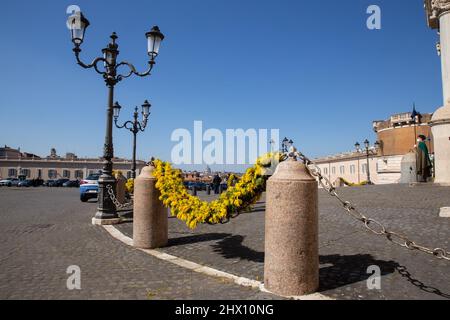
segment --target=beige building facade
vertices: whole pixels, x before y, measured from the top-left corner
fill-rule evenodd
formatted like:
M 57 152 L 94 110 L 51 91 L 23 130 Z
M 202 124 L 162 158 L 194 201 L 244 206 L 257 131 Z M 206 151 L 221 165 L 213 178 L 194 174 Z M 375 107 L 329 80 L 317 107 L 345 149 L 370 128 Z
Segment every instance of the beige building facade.
M 49 157 L 44 158 L 26 153 L 22 153 L 19 149 L 14 149 L 6 146 L 0 149 L 0 179 L 11 178 L 16 178 L 21 176 L 27 179 L 35 179 L 39 178 L 45 180 L 50 180 L 62 178 L 66 178 L 72 180 L 80 180 L 85 178 L 90 174 L 99 172 L 103 166 L 103 160 L 100 158 L 79 158 L 75 155 L 70 153 L 63 157 L 56 156 L 56 152 L 53 148 Z M 116 158 L 113 159 L 114 165 L 114 170 L 120 170 L 126 178 L 130 178 L 132 163 L 130 160 Z M 145 161 L 137 161 L 137 175 L 145 165 Z
M 340 185 L 339 179 L 342 178 L 351 183 L 359 183 L 367 181 L 367 170 L 370 170 L 371 180 L 373 183 L 378 184 L 378 180 L 377 169 L 379 157 L 375 155 L 369 155 L 369 164 L 367 167 L 367 158 L 365 153 L 355 151 L 355 152 L 344 153 L 313 160 L 320 169 L 322 174 L 330 180 L 336 187 Z

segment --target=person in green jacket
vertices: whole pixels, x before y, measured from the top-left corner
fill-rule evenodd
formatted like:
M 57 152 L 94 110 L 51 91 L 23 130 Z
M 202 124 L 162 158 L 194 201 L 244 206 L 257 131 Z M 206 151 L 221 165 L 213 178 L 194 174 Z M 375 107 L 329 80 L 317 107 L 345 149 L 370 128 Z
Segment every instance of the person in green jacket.
M 418 143 L 416 149 L 416 166 L 418 178 L 418 182 L 427 182 L 429 177 L 431 177 L 431 173 L 432 165 L 429 155 L 428 149 L 425 142 L 427 138 L 423 135 L 419 135 L 417 141 Z

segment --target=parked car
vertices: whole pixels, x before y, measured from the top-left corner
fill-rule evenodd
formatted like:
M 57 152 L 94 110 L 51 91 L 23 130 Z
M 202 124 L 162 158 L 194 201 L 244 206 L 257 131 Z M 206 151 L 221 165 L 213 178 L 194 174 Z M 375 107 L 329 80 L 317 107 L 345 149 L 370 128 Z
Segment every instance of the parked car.
M 36 178 L 38 179 L 34 179 L 33 182 L 33 186 L 36 187 L 42 186 L 44 184 L 44 180 L 40 178 Z
M 66 182 L 61 186 L 66 187 L 79 187 L 80 184 L 78 180 L 71 180 Z
M 184 185 L 187 189 L 192 190 L 194 187 L 195 186 L 197 191 L 206 190 L 207 184 L 203 182 L 198 181 L 194 182 L 190 181 L 188 182 L 184 182 Z
M 86 202 L 90 199 L 95 198 L 98 196 L 98 182 L 99 178 L 101 175 L 101 173 L 96 173 L 90 175 L 84 179 L 80 181 L 80 199 L 82 202 Z
M 17 186 L 20 181 L 19 179 L 15 178 L 8 178 L 4 180 L 2 180 L 0 181 L 0 185 L 3 186 L 9 186 L 7 187 Z
M 33 182 L 34 181 L 26 179 L 28 180 L 22 180 L 18 182 L 17 186 L 20 187 L 29 187 L 33 186 Z
M 194 187 L 195 185 L 196 190 L 200 191 L 202 190 L 206 190 L 207 185 L 205 184 L 207 183 L 201 182 L 196 182 L 191 186 Z
M 99 190 L 98 182 L 96 183 L 91 184 L 89 183 L 81 184 L 80 187 L 80 199 L 82 202 L 86 202 L 90 199 L 95 198 L 97 198 L 98 194 L 98 188 Z
M 86 184 L 98 184 L 99 177 L 101 176 L 101 173 L 93 173 L 95 174 L 90 174 L 87 178 L 80 181 L 80 186 Z
M 10 184 L 13 179 L 14 178 L 6 178 L 8 179 L 4 179 L 0 180 L 0 186 L 10 186 Z
M 62 179 L 55 180 L 47 185 L 50 187 L 62 187 L 62 185 L 66 182 L 70 180 L 66 178 L 62 178 Z
M 53 184 L 54 180 L 51 179 L 46 181 L 42 184 L 45 186 L 49 187 L 52 182 Z

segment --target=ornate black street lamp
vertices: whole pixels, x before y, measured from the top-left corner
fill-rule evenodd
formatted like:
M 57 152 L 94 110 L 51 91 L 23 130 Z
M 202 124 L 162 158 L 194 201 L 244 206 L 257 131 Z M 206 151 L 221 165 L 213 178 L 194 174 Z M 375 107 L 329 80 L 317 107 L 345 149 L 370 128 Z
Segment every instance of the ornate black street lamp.
M 136 178 L 136 146 L 137 134 L 144 131 L 147 125 L 148 117 L 149 117 L 151 104 L 146 100 L 142 106 L 142 124 L 137 117 L 139 116 L 138 107 L 136 107 L 133 116 L 133 121 L 127 121 L 122 125 L 118 125 L 117 123 L 120 112 L 121 107 L 117 101 L 114 105 L 114 122 L 116 127 L 120 129 L 125 128 L 129 130 L 133 135 L 133 143 L 132 166 L 132 171 L 131 178 L 134 179 Z
M 282 150 L 280 150 L 284 153 L 290 152 L 289 151 L 289 149 L 293 144 L 294 143 L 292 139 L 288 139 L 286 136 L 282 141 Z
M 80 60 L 81 46 L 84 40 L 86 30 L 90 23 L 81 12 L 77 12 L 69 17 L 68 24 L 71 31 L 72 41 L 74 45 L 73 51 L 74 51 L 77 63 L 82 67 L 86 69 L 92 68 L 102 76 L 109 90 L 106 123 L 106 128 L 105 141 L 103 155 L 104 160 L 102 174 L 99 179 L 99 185 L 98 208 L 95 218 L 100 219 L 114 219 L 118 217 L 114 203 L 111 199 L 110 194 L 114 192 L 115 184 L 115 179 L 112 175 L 113 166 L 112 159 L 114 155 L 113 150 L 113 137 L 112 133 L 113 123 L 113 112 L 114 86 L 120 81 L 133 75 L 144 77 L 149 75 L 155 63 L 155 59 L 158 55 L 161 42 L 164 38 L 158 27 L 154 26 L 146 35 L 148 46 L 147 54 L 149 55 L 148 68 L 145 72 L 141 73 L 137 71 L 133 64 L 125 61 L 118 63 L 117 58 L 119 54 L 118 45 L 116 41 L 118 37 L 115 32 L 110 36 L 111 42 L 102 50 L 103 56 L 95 58 L 90 64 L 86 64 Z M 120 67 L 128 67 L 128 71 L 122 74 L 118 72 Z M 103 67 L 99 66 L 99 62 L 103 64 Z
M 370 173 L 369 161 L 369 157 L 371 154 L 373 155 L 377 154 L 377 150 L 379 149 L 380 144 L 377 140 L 374 144 L 375 148 L 375 152 L 374 150 L 370 150 L 370 143 L 368 139 L 365 139 L 364 144 L 365 149 L 366 153 L 367 166 L 366 170 L 367 174 L 367 181 L 369 185 L 373 184 L 371 180 Z M 361 146 L 358 141 L 357 143 L 356 141 L 355 146 L 356 149 L 358 153 L 359 152 L 361 151 Z M 359 164 L 358 166 L 358 172 L 359 170 Z
M 286 136 L 282 141 L 282 150 L 280 150 L 284 153 L 288 152 L 287 151 L 287 146 L 288 140 Z

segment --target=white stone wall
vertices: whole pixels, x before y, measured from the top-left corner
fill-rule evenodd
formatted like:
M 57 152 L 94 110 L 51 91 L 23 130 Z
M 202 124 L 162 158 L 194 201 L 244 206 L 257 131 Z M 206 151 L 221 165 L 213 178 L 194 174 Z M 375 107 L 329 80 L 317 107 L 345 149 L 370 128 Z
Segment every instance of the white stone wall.
M 365 157 L 358 159 L 355 158 L 338 160 L 334 159 L 324 163 L 324 160 L 320 160 L 319 168 L 321 169 L 322 174 L 328 178 L 333 184 L 340 177 L 352 183 L 359 183 L 367 180 L 367 174 L 363 167 L 367 162 Z M 371 157 L 369 161 L 371 180 L 374 184 L 395 184 L 400 182 L 401 174 L 401 161 L 403 156 L 399 155 L 400 156 L 389 156 L 383 157 L 381 156 Z M 345 167 L 343 175 L 340 170 L 341 167 Z M 355 168 L 355 171 L 351 171 L 351 167 Z
M 399 183 L 401 178 L 401 163 L 403 156 L 388 156 L 386 157 L 381 157 L 377 159 L 378 168 L 377 173 L 377 184 L 392 184 Z
M 352 183 L 360 183 L 367 180 L 367 173 L 365 170 L 367 163 L 366 157 L 362 157 L 358 159 L 357 158 L 337 160 L 331 160 L 328 162 L 324 162 L 320 161 L 318 165 L 321 170 L 322 174 L 325 176 L 333 183 L 340 177 Z M 377 162 L 377 158 L 372 156 L 369 159 L 369 164 L 371 179 L 372 182 L 376 184 L 378 183 L 378 176 L 376 172 Z M 342 174 L 341 167 L 344 169 Z

